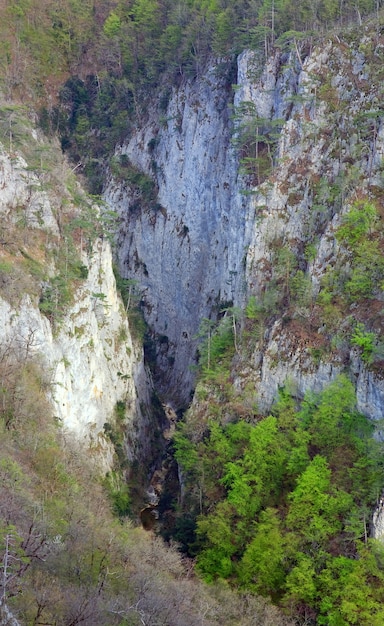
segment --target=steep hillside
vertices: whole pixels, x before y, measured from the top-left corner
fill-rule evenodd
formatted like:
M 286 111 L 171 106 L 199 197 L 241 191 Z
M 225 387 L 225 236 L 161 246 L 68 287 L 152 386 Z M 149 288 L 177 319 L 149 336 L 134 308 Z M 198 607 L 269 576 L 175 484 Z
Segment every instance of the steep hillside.
M 199 381 L 191 407 L 176 433 L 175 444 L 181 482 L 182 515 L 177 515 L 166 532 L 182 541 L 186 550 L 197 557 L 197 567 L 208 582 L 221 577 L 244 589 L 268 595 L 283 606 L 291 606 L 301 618 L 315 624 L 381 624 L 383 594 L 382 546 L 369 538 L 381 536 L 382 520 L 383 453 L 381 432 L 383 413 L 383 140 L 382 79 L 380 58 L 383 42 L 376 25 L 363 31 L 351 29 L 314 47 L 308 45 L 289 52 L 278 50 L 263 67 L 257 54 L 247 51 L 238 58 L 238 79 L 234 99 L 233 142 L 238 151 L 244 193 L 246 258 L 232 300 L 211 308 L 199 331 L 205 342 L 199 347 Z M 207 206 L 197 190 L 195 198 L 202 221 Z M 210 269 L 202 258 L 203 288 L 210 282 Z M 225 254 L 216 256 L 223 276 L 229 271 Z M 139 257 L 147 270 L 144 286 L 151 285 L 151 272 L 144 256 Z M 222 133 L 216 133 L 217 153 L 225 150 Z M 214 214 L 221 211 L 220 200 L 208 209 Z M 159 129 L 159 146 L 170 131 Z M 187 192 L 199 189 L 199 174 Z M 203 162 L 207 152 L 202 148 L 197 161 Z M 166 179 L 157 178 L 160 194 Z M 220 283 L 216 283 L 216 298 L 220 302 Z M 159 227 L 153 222 L 153 238 Z
M 75 434 L 79 441 L 94 449 L 99 461 L 108 469 L 112 464 L 112 450 L 103 430 L 104 423 L 113 419 L 116 404 L 129 402 L 125 419 L 131 424 L 132 440 L 138 442 L 127 453 L 131 460 L 136 456 L 133 449 L 138 447 L 139 434 L 147 418 L 136 419 L 140 413 L 137 387 L 146 387 L 140 347 L 133 343 L 123 304 L 117 293 L 112 267 L 112 258 L 101 208 L 93 203 L 78 183 L 55 142 L 50 142 L 37 132 L 23 108 L 4 105 L 1 111 L 3 127 L 9 123 L 9 145 L 2 146 L 1 159 L 1 290 L 0 295 L 3 386 L 15 385 L 21 369 L 31 361 L 38 360 L 45 373 L 54 415 L 63 428 Z M 6 421 L 7 427 L 14 428 L 11 415 Z M 145 392 L 139 401 L 145 406 Z
M 351 3 L 278 0 L 226 2 L 160 2 L 153 0 L 48 3 L 25 0 L 0 6 L 4 50 L 0 54 L 0 141 L 0 493 L 0 613 L 3 623 L 73 625 L 182 624 L 312 624 L 380 626 L 384 619 L 383 518 L 384 300 L 383 90 L 384 18 L 379 1 L 361 0 Z M 157 533 L 179 546 L 164 546 Z
M 138 527 L 138 507 L 143 506 L 149 471 L 163 451 L 159 405 L 153 403 L 153 389 L 143 362 L 137 327 L 138 318 L 130 288 L 119 276 L 118 281 L 127 298 L 125 307 L 117 292 L 105 214 L 83 190 L 56 144 L 42 135 L 22 108 L 7 104 L 1 109 L 1 122 L 9 128 L 9 143 L 1 149 L 0 335 L 1 427 L 0 462 L 0 621 L 5 625 L 43 624 L 103 626 L 143 623 L 229 625 L 240 619 L 244 626 L 255 623 L 290 625 L 290 621 L 263 599 L 239 595 L 219 586 L 209 589 L 191 574 L 191 565 L 175 549 Z
M 181 407 L 194 381 L 188 365 L 197 363 L 199 381 L 192 405 L 174 439 L 182 497 L 167 514 L 164 533 L 181 540 L 186 551 L 197 557 L 199 570 L 209 582 L 222 577 L 245 589 L 268 595 L 284 606 L 292 606 L 311 623 L 378 624 L 382 621 L 382 547 L 370 541 L 369 535 L 379 536 L 381 507 L 370 522 L 383 486 L 381 427 L 383 415 L 383 233 L 382 36 L 375 23 L 362 30 L 352 28 L 315 46 L 309 44 L 279 49 L 263 64 L 258 53 L 247 51 L 238 57 L 237 85 L 232 97 L 227 77 L 210 66 L 201 81 L 173 89 L 164 113 L 153 107 L 144 123 L 116 153 L 105 198 L 122 216 L 117 242 L 120 272 L 139 281 L 145 314 L 155 343 L 155 382 L 164 400 Z M 358 598 L 363 580 L 368 595 Z M 152 196 L 145 195 L 150 179 Z

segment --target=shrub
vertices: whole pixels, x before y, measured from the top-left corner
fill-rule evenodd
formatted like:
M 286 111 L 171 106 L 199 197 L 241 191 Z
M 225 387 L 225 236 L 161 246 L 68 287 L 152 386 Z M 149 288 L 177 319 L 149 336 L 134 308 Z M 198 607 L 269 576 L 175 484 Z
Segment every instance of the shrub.
M 352 345 L 357 346 L 361 348 L 361 354 L 363 361 L 367 364 L 371 364 L 373 361 L 376 345 L 376 337 L 375 333 L 371 332 L 367 332 L 365 329 L 364 324 L 358 323 L 355 327 L 354 331 L 351 337 L 351 341 Z

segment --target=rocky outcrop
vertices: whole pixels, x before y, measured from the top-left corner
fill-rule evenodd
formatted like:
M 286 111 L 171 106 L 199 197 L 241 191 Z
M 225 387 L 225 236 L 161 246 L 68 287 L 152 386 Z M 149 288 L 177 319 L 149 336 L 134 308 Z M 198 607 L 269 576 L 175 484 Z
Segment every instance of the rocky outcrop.
M 384 541 L 384 502 L 383 498 L 381 498 L 374 512 L 372 520 L 371 531 L 371 536 L 375 539 L 379 540 Z
M 112 256 L 109 242 L 99 237 L 88 252 L 80 252 L 87 277 L 77 283 L 73 304 L 68 307 L 60 322 L 53 326 L 48 318 L 41 313 L 33 290 L 9 301 L 4 292 L 0 298 L 0 356 L 5 359 L 10 355 L 21 363 L 27 359 L 37 360 L 42 365 L 48 385 L 48 392 L 55 417 L 65 433 L 70 433 L 85 448 L 91 451 L 98 465 L 105 471 L 112 467 L 114 448 L 104 433 L 104 423 L 114 423 L 116 403 L 123 403 L 126 408 L 126 428 L 129 433 L 129 445 L 125 446 L 128 460 L 145 457 L 149 452 L 148 430 L 150 421 L 151 387 L 143 362 L 142 347 L 133 342 L 124 306 L 117 292 L 115 279 L 112 269 Z M 8 224 L 17 223 L 18 212 L 23 211 L 26 217 L 25 228 L 47 231 L 55 237 L 54 245 L 60 245 L 60 230 L 52 208 L 51 197 L 44 191 L 38 176 L 27 170 L 27 164 L 21 156 L 11 156 L 3 151 L 0 163 L 2 190 L 0 208 L 2 216 Z
M 383 416 L 384 398 L 384 380 L 381 375 L 374 373 L 365 367 L 356 350 L 347 351 L 346 361 L 341 353 L 327 354 L 317 354 L 316 350 L 305 335 L 299 341 L 297 328 L 284 328 L 284 324 L 279 319 L 268 334 L 262 349 L 255 350 L 251 358 L 243 367 L 239 367 L 235 383 L 239 391 L 252 383 L 255 390 L 255 401 L 259 410 L 263 413 L 267 413 L 276 399 L 280 388 L 288 385 L 291 391 L 298 399 L 302 399 L 307 392 L 319 392 L 340 374 L 347 371 L 355 385 L 356 390 L 357 408 L 360 412 L 376 420 L 381 420 Z
M 0 605 L 0 616 L 1 624 L 4 626 L 20 626 L 20 622 L 15 618 L 10 610 L 6 604 L 1 602 Z
M 261 300 L 271 282 L 279 250 L 292 252 L 299 269 L 309 278 L 314 299 L 328 268 L 344 260 L 334 232 L 359 191 L 366 194 L 371 186 L 379 185 L 383 148 L 382 124 L 377 124 L 375 135 L 356 130 L 355 119 L 363 109 L 368 113 L 378 100 L 379 83 L 371 75 L 359 43 L 347 45 L 331 40 L 318 49 L 303 48 L 290 53 L 279 51 L 264 64 L 255 53 L 246 51 L 238 58 L 237 85 L 234 97 L 227 82 L 212 65 L 201 79 L 172 90 L 161 112 L 154 106 L 146 122 L 115 155 L 126 160 L 155 181 L 158 203 L 143 204 L 129 181 L 111 177 L 105 191 L 106 201 L 119 212 L 121 223 L 118 238 L 118 264 L 123 275 L 138 281 L 147 321 L 156 341 L 156 383 L 165 401 L 177 408 L 187 405 L 193 385 L 194 339 L 202 317 L 215 317 L 219 303 L 243 305 L 250 294 Z M 300 395 L 309 389 L 318 390 L 346 368 L 356 383 L 359 408 L 374 419 L 382 417 L 383 383 L 378 375 L 368 370 L 354 351 L 312 356 L 309 346 L 296 341 L 288 327 L 275 317 L 272 327 L 265 329 L 262 345 L 258 341 L 249 364 L 260 408 L 268 410 L 279 386 L 291 377 Z M 246 176 L 239 174 L 239 151 L 233 148 L 248 120 L 258 137 L 258 155 L 248 161 Z M 321 327 L 313 331 L 321 340 Z M 310 314 L 303 306 L 302 315 Z
M 7 217 L 14 223 L 23 222 L 26 228 L 41 228 L 48 229 L 53 233 L 57 235 L 59 231 L 58 225 L 54 215 L 49 197 L 36 173 L 29 170 L 26 160 L 18 153 L 10 154 L 0 147 L 0 216 Z M 36 142 L 35 138 L 31 136 L 30 142 Z
M 166 111 L 155 110 L 147 122 L 119 152 L 155 179 L 158 190 L 157 206 L 143 206 L 133 195 L 131 186 L 112 178 L 106 188 L 105 199 L 120 214 L 121 224 L 117 242 L 118 261 L 121 274 L 138 281 L 148 324 L 157 337 L 157 357 L 158 387 L 164 400 L 177 408 L 188 405 L 195 375 L 191 370 L 196 348 L 195 336 L 203 317 L 216 317 L 220 303 L 232 303 L 239 300 L 243 287 L 243 263 L 247 245 L 246 224 L 250 218 L 248 197 L 240 192 L 244 185 L 238 171 L 238 163 L 231 141 L 231 90 L 227 79 L 218 77 L 216 67 L 211 67 L 200 81 L 172 90 Z
M 247 97 L 253 102 L 258 115 L 272 120 L 282 116 L 284 122 L 275 148 L 276 160 L 271 177 L 264 183 L 255 188 L 252 200 L 258 220 L 253 226 L 246 258 L 246 282 L 250 291 L 258 298 L 262 298 L 273 275 L 279 252 L 283 249 L 293 252 L 298 266 L 309 279 L 312 298 L 296 312 L 296 320 L 278 320 L 263 336 L 262 346 L 258 344 L 251 359 L 255 388 L 259 406 L 262 411 L 269 410 L 279 388 L 289 381 L 300 398 L 309 390 L 319 391 L 342 371 L 348 371 L 356 386 L 358 410 L 377 420 L 383 418 L 384 396 L 384 381 L 379 372 L 369 371 L 357 352 L 345 346 L 324 352 L 323 328 L 313 328 L 311 334 L 303 330 L 310 325 L 311 307 L 327 271 L 347 262 L 335 235 L 343 214 L 348 211 L 354 199 L 379 183 L 383 149 L 381 132 L 363 138 L 356 129 L 355 120 L 358 111 L 365 110 L 368 118 L 380 84 L 369 83 L 369 69 L 357 49 L 345 47 L 330 41 L 323 48 L 314 50 L 299 62 L 293 55 L 286 70 L 273 58 L 257 82 L 249 78 L 254 56 L 250 52 L 239 58 L 240 73 L 245 84 L 236 97 Z M 305 253 L 312 247 L 311 260 Z M 284 61 L 280 52 L 276 58 Z

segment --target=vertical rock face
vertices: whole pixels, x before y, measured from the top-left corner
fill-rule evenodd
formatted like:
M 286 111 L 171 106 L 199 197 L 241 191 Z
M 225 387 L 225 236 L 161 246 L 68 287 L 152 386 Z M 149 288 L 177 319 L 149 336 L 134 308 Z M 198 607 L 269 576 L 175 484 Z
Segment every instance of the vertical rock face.
M 78 439 L 96 448 L 100 445 L 105 448 L 103 428 L 105 422 L 112 421 L 117 401 L 128 405 L 128 420 L 127 427 L 132 441 L 145 440 L 140 434 L 145 425 L 145 419 L 141 413 L 137 391 L 138 380 L 143 373 L 141 349 L 134 345 L 122 303 L 116 291 L 115 280 L 112 271 L 112 259 L 109 243 L 98 240 L 90 259 L 88 278 L 77 293 L 76 302 L 67 315 L 57 336 L 52 339 L 50 356 L 53 378 L 53 391 L 52 396 L 56 414 L 64 426 L 75 434 Z M 129 460 L 135 459 L 136 449 L 127 449 Z M 145 406 L 145 396 L 141 400 Z
M 356 119 L 361 111 L 369 112 L 378 100 L 379 83 L 369 72 L 360 43 L 346 45 L 330 41 L 321 48 L 288 54 L 278 52 L 262 67 L 254 53 L 244 52 L 238 59 L 237 88 L 234 97 L 226 82 L 212 66 L 200 80 L 173 89 L 161 112 L 156 104 L 145 122 L 115 156 L 126 160 L 155 181 L 158 202 L 142 203 L 128 176 L 126 182 L 111 176 L 105 194 L 108 203 L 119 212 L 121 224 L 118 236 L 118 262 L 122 275 L 137 280 L 148 324 L 156 340 L 157 386 L 165 400 L 176 408 L 187 405 L 194 380 L 190 368 L 195 352 L 194 338 L 202 318 L 216 316 L 218 303 L 241 305 L 250 294 L 262 300 L 273 278 L 279 251 L 290 250 L 299 269 L 309 280 L 314 298 L 329 267 L 343 263 L 343 252 L 334 233 L 359 192 L 365 195 L 372 186 L 381 186 L 380 171 L 383 153 L 382 122 L 375 124 L 375 133 L 356 130 Z M 359 408 L 372 417 L 382 417 L 384 384 L 379 375 L 369 372 L 353 351 L 337 350 L 313 360 L 310 339 L 300 330 L 311 311 L 305 305 L 291 325 L 275 317 L 237 379 L 252 380 L 261 410 L 269 409 L 279 387 L 290 377 L 301 396 L 308 389 L 320 389 L 347 367 L 356 384 Z M 231 140 L 242 132 L 230 116 L 245 103 L 249 103 L 259 151 L 246 177 L 239 175 L 238 155 Z M 312 329 L 322 346 L 321 329 Z
M 32 289 L 28 295 L 28 279 L 24 278 L 23 287 L 26 293 L 17 293 L 17 286 L 11 289 L 8 268 L 12 266 L 9 253 L 7 229 L 4 227 L 5 245 L 1 252 L 0 260 L 5 259 L 5 268 L 0 276 L 2 289 L 0 300 L 0 362 L 10 358 L 21 364 L 30 358 L 41 363 L 47 381 L 54 414 L 66 433 L 70 433 L 86 448 L 93 450 L 96 461 L 103 470 L 109 470 L 113 461 L 113 447 L 104 434 L 104 424 L 115 420 L 115 408 L 118 401 L 125 404 L 130 443 L 126 450 L 129 459 L 140 458 L 148 453 L 144 431 L 148 426 L 148 408 L 150 404 L 150 387 L 143 364 L 142 349 L 133 342 L 123 304 L 117 292 L 112 267 L 112 256 L 109 243 L 101 239 L 96 240 L 90 253 L 82 252 L 81 261 L 87 269 L 87 278 L 78 282 L 73 304 L 69 306 L 59 324 L 54 329 L 49 320 L 39 310 L 36 293 Z M 5 225 L 15 224 L 19 218 L 18 211 L 25 214 L 25 227 L 54 237 L 60 246 L 59 226 L 55 218 L 50 196 L 44 191 L 37 176 L 28 171 L 26 162 L 20 157 L 9 157 L 4 151 L 1 156 L 0 169 L 4 193 L 0 201 L 0 213 Z M 27 256 L 28 246 L 24 245 L 23 254 Z
M 238 303 L 243 285 L 243 265 L 246 249 L 246 223 L 249 218 L 247 197 L 241 193 L 242 181 L 238 174 L 238 165 L 231 142 L 231 96 L 228 84 L 217 76 L 215 68 L 211 68 L 202 79 L 172 92 L 163 123 L 157 124 L 158 111 L 120 151 L 136 166 L 155 177 L 158 190 L 158 206 L 145 208 L 135 206 L 131 188 L 111 179 L 106 191 L 107 202 L 121 215 L 121 225 L 117 245 L 120 270 L 124 276 L 136 279 L 139 283 L 148 324 L 158 337 L 157 369 L 160 374 L 159 389 L 165 399 L 177 408 L 188 404 L 193 383 L 193 375 L 190 369 L 195 353 L 195 337 L 202 318 L 217 315 L 219 303 Z
M 250 68 L 254 62 L 252 53 L 243 54 L 239 60 L 239 74 L 243 79 L 243 86 L 236 97 L 251 99 L 259 116 L 270 120 L 282 118 L 281 129 L 275 148 L 276 159 L 272 174 L 265 183 L 255 187 L 252 201 L 257 220 L 253 226 L 246 257 L 246 281 L 249 291 L 261 301 L 268 290 L 269 283 L 276 275 L 279 251 L 284 250 L 293 253 L 297 266 L 309 279 L 312 299 L 318 294 L 322 281 L 329 270 L 349 264 L 348 258 L 334 235 L 356 198 L 367 196 L 382 186 L 381 177 L 383 150 L 382 134 L 382 115 L 375 110 L 380 83 L 371 76 L 369 67 L 361 54 L 359 45 L 349 47 L 330 41 L 323 48 L 314 50 L 299 62 L 295 56 L 285 59 L 280 55 L 271 60 L 258 81 L 250 80 Z M 289 381 L 300 398 L 309 390 L 319 391 L 341 372 L 347 370 L 355 383 L 358 409 L 372 418 L 382 419 L 384 407 L 384 382 L 379 371 L 368 371 L 357 352 L 345 346 L 322 354 L 320 359 L 313 358 L 313 347 L 324 345 L 323 328 L 311 328 L 311 306 L 309 301 L 301 309 L 296 307 L 295 320 L 290 320 L 287 305 L 287 315 L 265 330 L 264 341 L 258 343 L 251 359 L 245 366 L 243 376 L 254 382 L 259 408 L 263 411 L 269 410 L 279 388 Z M 365 135 L 359 127 L 359 114 L 372 116 L 372 109 L 381 117 L 376 131 Z M 340 320 L 340 331 L 347 320 Z
M 372 522 L 371 534 L 374 539 L 378 539 L 384 542 L 384 503 L 383 498 L 381 498 L 374 512 Z
M 31 227 L 48 229 L 55 234 L 58 234 L 58 225 L 53 213 L 49 198 L 36 174 L 28 170 L 28 164 L 21 155 L 9 155 L 0 148 L 0 215 L 7 217 L 14 223 L 23 220 L 26 227 Z

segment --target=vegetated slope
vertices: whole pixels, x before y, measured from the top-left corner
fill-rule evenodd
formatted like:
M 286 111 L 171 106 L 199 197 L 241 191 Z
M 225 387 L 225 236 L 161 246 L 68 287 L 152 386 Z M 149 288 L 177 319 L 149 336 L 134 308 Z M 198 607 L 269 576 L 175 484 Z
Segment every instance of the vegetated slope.
M 201 75 L 210 56 L 220 57 L 225 63 L 247 47 L 261 49 L 267 56 L 282 35 L 294 36 L 297 42 L 303 35 L 316 36 L 322 32 L 327 33 L 335 24 L 343 25 L 351 21 L 361 23 L 361 19 L 370 13 L 377 14 L 382 3 L 377 0 L 357 0 L 351 4 L 330 0 L 317 2 L 313 5 L 303 0 L 294 3 L 290 0 L 238 0 L 230 5 L 224 0 L 208 2 L 197 0 L 180 2 L 151 0 L 64 1 L 58 6 L 50 1 L 22 0 L 17 3 L 5 0 L 0 7 L 1 36 L 4 43 L 0 57 L 0 81 L 6 96 L 41 105 L 45 127 L 61 133 L 63 144 L 87 174 L 92 190 L 100 192 L 104 159 L 127 134 L 144 112 L 148 101 L 146 97 L 165 74 L 169 85 L 177 84 L 185 77 L 193 79 Z
M 0 562 L 0 616 L 3 624 L 111 625 L 161 623 L 174 626 L 201 624 L 290 624 L 271 604 L 248 594 L 241 596 L 221 586 L 210 589 L 193 576 L 191 562 L 153 535 L 133 526 L 127 515 L 132 509 L 125 478 L 143 480 L 145 456 L 150 457 L 150 421 L 143 416 L 148 389 L 141 379 L 140 407 L 135 394 L 140 382 L 130 364 L 135 355 L 124 310 L 117 296 L 107 241 L 108 229 L 96 206 L 75 179 L 57 145 L 37 132 L 26 110 L 9 103 L 0 108 L 0 122 L 7 131 L 7 144 L 1 151 L 2 177 L 0 263 Z M 102 398 L 104 388 L 109 401 Z
M 182 559 L 175 549 L 164 545 L 162 540 L 112 516 L 109 502 L 97 478 L 98 470 L 73 439 L 63 438 L 53 420 L 45 395 L 46 377 L 33 361 L 24 364 L 23 373 L 17 388 L 7 388 L 16 398 L 5 401 L 8 415 L 12 410 L 18 427 L 6 427 L 3 413 L 1 422 L 0 469 L 1 592 L 0 611 L 4 625 L 10 610 L 18 624 L 87 625 L 92 626 L 155 623 L 179 626 L 197 624 L 279 624 L 288 626 L 289 622 L 265 602 L 248 595 L 242 598 L 222 587 L 208 588 L 193 577 L 189 562 Z
M 280 67 L 278 54 L 269 61 L 266 72 L 248 83 L 249 100 L 243 106 L 243 163 L 257 218 L 248 250 L 246 271 L 249 297 L 245 312 L 228 306 L 215 332 L 209 319 L 202 324 L 201 373 L 193 404 L 175 438 L 176 456 L 181 466 L 183 510 L 172 532 L 185 543 L 185 549 L 197 557 L 197 566 L 207 580 L 225 578 L 237 587 L 270 595 L 279 605 L 288 606 L 310 624 L 380 624 L 383 620 L 383 544 L 370 538 L 372 514 L 383 488 L 383 448 L 373 437 L 374 424 L 356 410 L 356 406 L 375 420 L 379 432 L 383 415 L 383 225 L 382 134 L 382 36 L 377 22 L 362 31 L 351 28 L 308 52 L 302 49 L 298 67 L 290 56 L 291 67 Z M 299 72 L 296 92 L 288 94 L 293 103 L 288 118 L 281 120 L 280 134 L 274 128 L 285 74 Z M 259 113 L 268 98 L 272 105 L 270 117 Z M 268 412 L 280 386 L 280 400 Z M 263 94 L 262 83 L 272 85 L 270 93 Z
M 373 425 L 363 416 L 356 412 L 353 386 L 346 376 L 340 377 L 320 394 L 308 394 L 298 406 L 287 387 L 283 392 L 269 417 L 259 417 L 256 408 L 246 404 L 236 393 L 220 364 L 206 372 L 204 384 L 197 388 L 196 399 L 175 439 L 176 457 L 181 467 L 183 483 L 183 511 L 177 520 L 174 531 L 178 539 L 184 541 L 185 549 L 197 557 L 197 567 L 206 580 L 227 579 L 238 588 L 268 596 L 312 624 L 380 624 L 383 618 L 383 543 L 369 538 L 371 514 L 383 484 L 383 446 L 372 437 Z
M 247 113 L 245 128 L 264 129 L 271 155 L 265 164 L 262 149 L 265 138 L 258 142 L 259 155 L 249 154 L 244 164 L 250 176 L 256 176 L 264 167 L 264 181 L 251 187 L 256 220 L 247 253 L 246 278 L 250 296 L 246 316 L 246 325 L 255 342 L 249 342 L 250 358 L 244 359 L 238 377 L 239 386 L 243 375 L 247 384 L 254 382 L 260 408 L 267 411 L 279 387 L 289 377 L 296 383 L 299 397 L 309 389 L 320 390 L 323 384 L 345 369 L 353 375 L 360 410 L 373 418 L 381 419 L 383 402 L 382 365 L 382 287 L 383 265 L 382 148 L 381 65 L 379 60 L 383 40 L 373 24 L 362 31 L 350 28 L 341 36 L 313 49 L 296 70 L 299 76 L 295 91 L 286 93 L 285 85 L 292 70 L 289 66 L 279 67 L 279 57 L 273 59 L 261 79 L 247 85 L 256 114 L 266 102 L 272 111 L 291 100 L 291 110 L 287 120 L 281 119 L 281 132 L 267 139 L 277 114 L 273 113 L 270 121 Z M 269 78 L 272 83 L 272 96 L 263 95 L 262 82 Z M 246 56 L 242 72 L 250 65 Z
M 304 197 L 316 197 L 314 217 L 320 224 L 321 241 L 299 238 L 297 242 L 275 238 L 265 259 L 269 285 L 260 284 L 259 266 L 247 258 L 250 297 L 245 316 L 229 306 L 214 340 L 210 322 L 201 330 L 209 337 L 202 358 L 205 380 L 196 397 L 197 418 L 178 441 L 182 473 L 191 472 L 191 485 L 197 484 L 197 493 L 191 504 L 185 500 L 186 513 L 203 513 L 199 525 L 199 544 L 188 549 L 200 552 L 199 567 L 207 578 L 228 577 L 248 590 L 271 594 L 277 602 L 291 606 L 308 622 L 381 624 L 382 558 L 380 548 L 365 541 L 369 511 L 377 495 L 382 471 L 376 457 L 367 454 L 373 446 L 365 420 L 355 413 L 351 384 L 343 377 L 321 396 L 309 397 L 297 414 L 287 398 L 273 417 L 258 422 L 254 376 L 264 361 L 270 374 L 282 361 L 290 365 L 288 343 L 279 353 L 269 340 L 275 336 L 304 338 L 312 366 L 327 361 L 329 347 L 340 370 L 357 352 L 359 373 L 377 375 L 380 365 L 382 247 L 380 159 L 373 164 L 371 145 L 380 146 L 381 107 L 365 108 L 355 143 L 345 147 L 334 133 L 350 109 L 344 107 L 344 94 L 326 73 L 320 75 L 304 121 L 322 106 L 333 121 L 328 127 L 311 128 L 332 159 L 335 175 L 325 190 L 320 184 Z M 56 448 L 54 426 L 47 426 L 51 448 L 46 442 L 41 408 L 32 413 L 26 402 L 22 383 L 4 393 L 5 486 L 14 498 L 19 480 L 27 511 L 34 511 L 36 526 L 27 524 L 19 502 L 4 513 L 4 556 L 11 554 L 23 565 L 5 584 L 6 594 L 20 618 L 61 623 L 102 623 L 107 606 L 109 622 L 121 623 L 127 614 L 137 620 L 161 619 L 166 623 L 180 623 L 180 612 L 194 624 L 204 616 L 179 603 L 174 617 L 164 590 L 162 574 L 158 578 L 161 594 L 154 593 L 155 584 L 136 574 L 140 560 L 134 551 L 120 563 L 121 543 L 110 541 L 111 550 L 105 556 L 106 533 L 99 543 L 92 515 L 82 547 L 86 515 L 76 497 L 86 500 L 81 483 L 67 468 L 66 456 Z M 9 56 L 4 56 L 6 88 L 23 96 L 24 83 L 36 92 L 38 82 L 38 51 L 55 47 L 63 78 L 73 74 L 62 93 L 63 108 L 54 111 L 41 91 L 42 103 L 51 109 L 45 119 L 48 128 L 61 130 L 64 146 L 70 143 L 80 169 L 85 164 L 92 175 L 104 157 L 103 136 L 111 137 L 111 145 L 125 135 L 129 116 L 115 114 L 130 107 L 137 115 L 139 87 L 157 73 L 144 60 L 149 49 L 155 50 L 159 4 L 134 2 L 128 15 L 105 11 L 106 19 L 98 13 L 100 6 L 84 5 L 86 19 L 76 4 L 52 22 L 52 15 L 30 3 L 12 12 Z M 259 187 L 258 206 L 262 215 L 273 179 L 275 129 L 271 126 L 266 134 L 241 146 L 245 172 L 250 178 L 249 189 Z M 86 56 L 87 45 L 81 37 L 94 7 L 106 38 L 116 37 L 110 82 L 107 67 Z M 179 63 L 175 73 L 199 76 L 216 26 L 199 49 L 201 28 L 187 47 L 188 58 Z M 276 14 L 291 16 L 287 24 L 299 28 L 326 23 L 336 12 L 335 3 L 327 3 L 330 13 L 322 20 L 312 9 L 292 15 L 291 4 L 276 3 Z M 222 614 L 212 599 L 211 623 L 232 623 L 237 619 L 228 607 L 229 601 L 242 616 L 249 607 L 251 624 L 259 610 L 248 596 L 246 605 L 239 605 L 231 594 Z M 359 43 L 364 62 L 371 58 L 373 71 L 382 52 L 380 25 L 375 23 L 373 33 Z M 312 274 L 307 261 L 315 251 L 328 251 L 326 239 L 343 245 L 336 272 L 324 277 L 324 263 L 335 260 L 335 255 L 318 255 Z M 47 315 L 61 314 L 64 294 L 56 283 L 40 301 Z M 266 25 L 260 21 L 264 4 L 257 5 L 249 26 L 261 26 L 268 52 L 275 34 L 270 6 Z M 28 361 L 21 380 L 40 389 L 46 384 L 35 366 Z M 380 75 L 358 76 L 352 71 L 355 92 L 380 85 Z M 351 162 L 365 162 L 362 178 L 368 173 L 369 185 L 358 194 L 359 171 L 345 167 Z M 286 37 L 292 42 L 298 65 L 303 64 L 306 46 L 300 51 L 297 32 Z M 289 206 L 296 206 L 302 189 L 288 180 Z M 48 47 L 36 45 L 39 23 L 48 25 Z M 348 43 L 335 37 L 332 48 L 348 55 Z M 128 587 L 119 587 L 132 561 L 136 564 Z M 372 9 L 372 3 L 354 3 L 353 14 Z M 131 27 L 136 48 L 123 47 Z M 11 117 L 7 127 L 11 150 L 15 129 Z M 172 588 L 180 570 L 165 564 L 175 575 L 166 579 Z M 215 16 L 215 8 L 201 13 L 203 25 L 210 24 L 207 15 Z M 134 85 L 127 84 L 128 69 L 136 68 Z M 32 481 L 34 495 L 27 495 L 25 474 Z M 248 113 L 259 133 L 260 122 L 252 109 Z M 40 524 L 39 510 L 52 531 L 48 534 Z M 297 150 L 305 149 L 302 132 L 298 132 Z M 306 170 L 294 168 L 290 174 L 305 178 Z M 153 555 L 143 558 L 153 575 Z M 47 586 L 46 570 L 53 577 L 58 584 Z M 310 290 L 311 277 L 318 278 L 318 290 Z M 23 422 L 29 414 L 36 416 L 33 420 L 24 429 Z M 87 59 L 93 76 L 86 85 Z M 29 67 L 37 80 L 25 81 Z M 123 56 L 135 51 L 130 65 Z M 240 5 L 245 19 L 249 4 Z M 108 108 L 117 99 L 118 109 Z M 43 498 L 40 482 L 46 482 Z M 20 574 L 20 586 L 12 587 Z M 308 126 L 304 135 L 311 142 Z
M 103 430 L 105 422 L 115 422 L 115 405 L 122 402 L 124 409 L 124 422 L 132 425 L 130 443 L 124 448 L 131 462 L 140 437 L 135 437 L 147 422 L 139 406 L 137 388 L 143 389 L 140 405 L 144 411 L 149 403 L 145 390 L 146 381 L 142 360 L 142 348 L 132 340 L 133 324 L 129 325 L 122 301 L 117 292 L 112 264 L 107 215 L 102 215 L 100 206 L 82 188 L 61 152 L 57 140 L 50 141 L 35 129 L 32 117 L 26 108 L 9 103 L 0 105 L 0 123 L 7 136 L 6 144 L 1 146 L 0 249 L 0 336 L 5 386 L 9 369 L 15 381 L 26 357 L 38 357 L 48 373 L 51 386 L 47 390 L 57 419 L 65 429 L 75 433 L 84 445 L 92 447 L 105 469 L 110 469 L 113 449 Z M 140 443 L 143 456 L 147 454 L 146 444 Z M 7 422 L 12 423 L 11 412 Z

